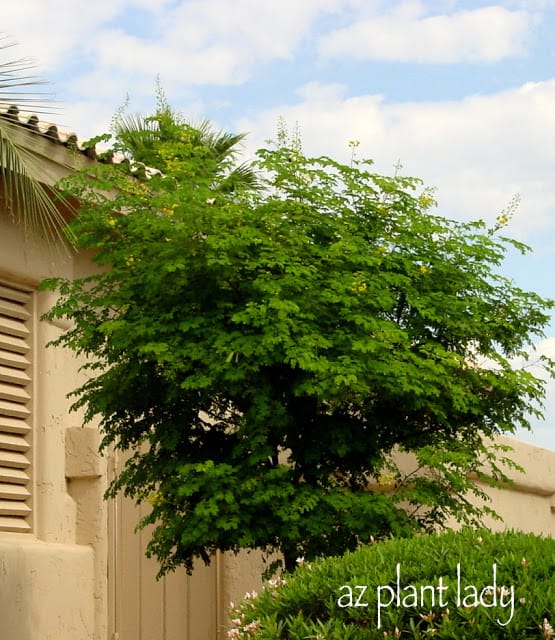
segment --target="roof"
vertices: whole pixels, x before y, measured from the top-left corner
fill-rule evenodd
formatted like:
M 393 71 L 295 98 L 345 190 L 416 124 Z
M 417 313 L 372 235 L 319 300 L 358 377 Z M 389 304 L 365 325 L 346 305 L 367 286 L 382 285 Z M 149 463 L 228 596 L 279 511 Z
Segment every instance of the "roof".
M 11 105 L 4 111 L 0 111 L 0 117 L 18 126 L 22 129 L 33 133 L 41 137 L 54 145 L 60 145 L 72 151 L 77 151 L 81 154 L 90 159 L 96 160 L 107 163 L 111 163 L 113 159 L 113 155 L 98 155 L 95 146 L 79 146 L 77 134 L 73 133 L 60 133 L 56 124 L 42 122 L 35 113 L 27 116 L 22 116 L 21 112 L 16 105 Z
M 97 152 L 95 146 L 84 146 L 79 144 L 78 138 L 75 133 L 61 133 L 55 124 L 42 122 L 36 114 L 23 115 L 17 106 L 13 105 L 0 112 L 0 126 L 3 120 L 10 128 L 10 140 L 18 147 L 19 151 L 27 155 L 29 159 L 36 162 L 29 162 L 29 168 L 34 178 L 48 185 L 54 185 L 62 178 L 77 170 L 85 168 L 96 162 L 100 162 L 110 164 L 115 162 L 112 152 L 102 154 Z

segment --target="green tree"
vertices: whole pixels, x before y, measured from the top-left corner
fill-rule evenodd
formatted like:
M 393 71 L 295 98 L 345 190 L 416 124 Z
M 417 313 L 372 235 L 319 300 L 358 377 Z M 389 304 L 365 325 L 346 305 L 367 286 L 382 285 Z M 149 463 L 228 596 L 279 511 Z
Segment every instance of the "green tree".
M 437 526 L 451 515 L 468 522 L 480 517 L 482 511 L 468 503 L 467 491 L 481 492 L 467 477 L 488 462 L 494 478 L 504 478 L 501 461 L 483 439 L 527 425 L 543 395 L 543 382 L 528 368 L 515 369 L 511 360 L 522 356 L 549 320 L 550 302 L 516 287 L 498 271 L 508 248 L 527 249 L 480 222 L 458 223 L 432 214 L 433 198 L 414 178 L 377 176 L 366 161 L 345 165 L 326 157 L 308 158 L 282 134 L 278 145 L 259 151 L 258 169 L 265 180 L 264 189 L 231 191 L 219 188 L 212 156 L 191 144 L 189 125 L 173 123 L 187 135 L 158 142 L 148 161 L 161 171 L 145 182 L 131 177 L 116 166 L 100 167 L 96 182 L 77 176 L 66 185 L 67 192 L 82 199 L 82 211 L 72 227 L 81 248 L 90 250 L 101 272 L 78 281 L 50 280 L 44 285 L 61 293 L 48 317 L 70 317 L 74 326 L 56 342 L 92 358 L 86 366 L 91 378 L 76 391 L 75 407 L 85 407 L 87 420 L 99 415 L 104 445 L 132 451 L 123 471 L 108 490 L 151 502 L 152 510 L 141 524 L 156 524 L 148 551 L 159 559 L 162 573 L 184 564 L 189 571 L 195 557 L 209 561 L 216 550 L 258 549 L 281 552 L 289 569 L 297 556 L 336 555 L 374 537 L 409 534 L 417 527 Z M 405 477 L 390 461 L 393 447 L 414 452 L 425 471 Z M 414 505 L 414 511 L 401 508 L 400 501 Z
M 22 125 L 18 121 L 19 107 L 33 110 L 34 114 L 45 112 L 44 95 L 35 89 L 43 83 L 27 73 L 33 66 L 28 60 L 17 58 L 9 58 L 0 62 L 0 101 L 10 106 L 0 118 L 0 175 L 3 185 L 3 198 L 9 213 L 23 224 L 24 228 L 39 236 L 50 238 L 58 237 L 65 221 L 53 201 L 52 195 L 40 181 L 42 159 L 36 156 L 33 151 L 21 138 Z M 9 50 L 15 45 L 0 36 L 0 53 Z
M 149 116 L 125 113 L 125 107 L 116 114 L 112 126 L 116 141 L 115 148 L 120 151 L 133 162 L 138 169 L 144 171 L 149 167 L 155 167 L 166 172 L 169 158 L 174 163 L 189 157 L 192 151 L 197 159 L 202 159 L 203 168 L 212 178 L 220 191 L 233 192 L 241 188 L 258 186 L 258 179 L 256 173 L 248 163 L 236 164 L 239 147 L 246 134 L 233 134 L 214 130 L 209 121 L 204 120 L 195 125 L 187 121 L 173 110 L 167 102 L 162 91 L 159 87 L 156 114 Z M 160 157 L 160 151 L 163 147 L 166 156 Z

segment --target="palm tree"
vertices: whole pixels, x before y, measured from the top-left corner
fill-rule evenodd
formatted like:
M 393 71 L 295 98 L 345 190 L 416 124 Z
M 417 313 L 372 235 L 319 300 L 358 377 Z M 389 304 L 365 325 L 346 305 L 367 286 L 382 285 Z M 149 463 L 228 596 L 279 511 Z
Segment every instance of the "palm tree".
M 115 116 L 112 127 L 117 141 L 117 148 L 132 161 L 146 167 L 150 167 L 163 171 L 158 153 L 161 143 L 183 142 L 185 137 L 188 144 L 179 146 L 182 150 L 190 149 L 192 154 L 201 152 L 205 161 L 204 166 L 213 180 L 213 187 L 221 192 L 232 193 L 244 188 L 257 188 L 259 184 L 257 174 L 247 162 L 237 164 L 238 146 L 244 139 L 246 134 L 233 134 L 214 130 L 208 120 L 204 120 L 197 124 L 189 123 L 171 109 L 159 89 L 157 109 L 155 115 L 146 117 L 142 115 L 125 114 L 121 110 Z
M 65 223 L 64 218 L 52 199 L 52 193 L 40 180 L 42 160 L 36 155 L 28 141 L 28 137 L 22 136 L 22 125 L 18 117 L 19 112 L 18 105 L 35 114 L 49 112 L 43 105 L 45 94 L 32 90 L 43 83 L 27 73 L 33 66 L 28 60 L 15 58 L 0 61 L 0 102 L 8 107 L 4 113 L 0 114 L 0 179 L 3 185 L 3 196 L 4 206 L 14 219 L 23 225 L 25 230 L 51 241 L 62 236 L 61 230 Z M 0 37 L 0 53 L 12 48 L 13 44 Z

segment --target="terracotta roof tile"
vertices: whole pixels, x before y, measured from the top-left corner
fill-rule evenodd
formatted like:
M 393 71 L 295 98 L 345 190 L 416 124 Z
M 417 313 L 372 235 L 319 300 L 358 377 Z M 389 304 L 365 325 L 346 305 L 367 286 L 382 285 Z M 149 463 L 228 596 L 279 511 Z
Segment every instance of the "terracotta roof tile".
M 35 113 L 28 116 L 23 116 L 16 105 L 11 105 L 5 111 L 0 110 L 0 118 L 3 118 L 21 127 L 38 135 L 56 145 L 60 145 L 77 152 L 92 160 L 110 164 L 114 162 L 114 158 L 113 154 L 98 154 L 95 147 L 84 147 L 79 144 L 78 137 L 75 133 L 60 133 L 57 126 L 54 124 L 42 122 Z

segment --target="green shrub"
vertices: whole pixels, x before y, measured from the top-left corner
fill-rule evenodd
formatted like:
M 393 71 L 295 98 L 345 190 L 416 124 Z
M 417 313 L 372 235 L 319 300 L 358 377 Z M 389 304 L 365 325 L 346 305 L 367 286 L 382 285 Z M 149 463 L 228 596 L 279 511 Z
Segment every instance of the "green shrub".
M 259 595 L 249 594 L 238 606 L 232 605 L 232 620 L 228 638 L 239 640 L 366 640 L 392 638 L 492 639 L 497 638 L 555 638 L 551 625 L 555 626 L 555 539 L 514 532 L 496 533 L 466 530 L 376 543 L 340 557 L 304 563 L 292 574 L 270 581 Z

